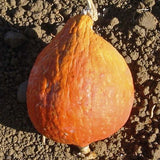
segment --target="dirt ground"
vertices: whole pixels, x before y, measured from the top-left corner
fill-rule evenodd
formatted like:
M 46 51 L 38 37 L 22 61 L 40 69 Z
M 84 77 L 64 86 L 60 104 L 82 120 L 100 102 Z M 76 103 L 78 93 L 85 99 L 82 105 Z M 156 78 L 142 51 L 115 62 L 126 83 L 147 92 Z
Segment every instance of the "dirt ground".
M 25 102 L 25 96 L 24 88 L 35 59 L 39 53 L 61 29 L 69 18 L 80 13 L 86 6 L 85 0 L 22 0 L 0 0 L 0 160 L 72 160 L 85 159 L 77 155 L 79 151 L 75 146 L 60 144 L 48 139 L 43 143 L 42 136 L 34 128 L 29 119 Z M 131 115 L 127 123 L 122 129 L 112 136 L 104 140 L 92 143 L 90 147 L 97 155 L 97 160 L 160 160 L 160 0 L 95 0 L 94 2 L 98 10 L 99 15 L 99 19 L 94 25 L 94 31 L 111 43 L 124 57 L 130 68 L 134 79 L 135 91 L 135 100 Z

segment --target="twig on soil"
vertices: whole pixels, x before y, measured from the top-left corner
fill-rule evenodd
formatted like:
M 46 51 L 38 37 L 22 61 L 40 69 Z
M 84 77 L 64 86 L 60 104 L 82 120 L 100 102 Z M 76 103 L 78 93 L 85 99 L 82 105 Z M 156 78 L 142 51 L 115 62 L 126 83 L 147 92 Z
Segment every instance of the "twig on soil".
M 155 110 L 156 105 L 153 105 L 152 110 L 151 108 L 151 113 L 150 118 L 153 118 L 154 112 L 154 108 Z
M 145 8 L 141 9 L 136 9 L 139 11 L 149 11 L 149 9 Z

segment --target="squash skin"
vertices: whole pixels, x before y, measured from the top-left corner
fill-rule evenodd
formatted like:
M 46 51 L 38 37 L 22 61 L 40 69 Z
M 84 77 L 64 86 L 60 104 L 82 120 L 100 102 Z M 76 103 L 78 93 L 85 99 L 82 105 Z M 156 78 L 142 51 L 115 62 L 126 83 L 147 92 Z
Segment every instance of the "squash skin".
M 42 134 L 49 138 L 61 143 L 77 145 L 78 146 L 83 147 L 95 141 L 107 138 L 119 130 L 126 122 L 130 114 L 134 98 L 134 87 L 131 73 L 125 61 L 115 48 L 92 30 L 93 22 L 89 16 L 85 15 L 78 15 L 68 20 L 68 21 L 60 33 L 54 38 L 50 44 L 46 46 L 38 56 L 32 69 L 29 78 L 27 93 L 27 105 L 29 116 L 35 128 Z

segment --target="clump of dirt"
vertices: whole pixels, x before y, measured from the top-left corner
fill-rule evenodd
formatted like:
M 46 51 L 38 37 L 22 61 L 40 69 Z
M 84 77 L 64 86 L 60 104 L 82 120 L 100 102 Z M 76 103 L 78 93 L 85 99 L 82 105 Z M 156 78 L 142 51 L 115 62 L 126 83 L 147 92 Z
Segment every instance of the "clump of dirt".
M 0 71 L 0 159 L 33 159 L 37 160 L 42 159 L 54 159 L 58 160 L 65 159 L 84 159 L 78 156 L 78 149 L 73 146 L 57 143 L 47 139 L 44 145 L 42 142 L 42 136 L 35 131 L 29 119 L 26 106 L 23 94 L 26 82 L 22 84 L 21 83 L 27 80 L 35 59 L 39 53 L 61 29 L 69 18 L 80 13 L 86 7 L 86 1 L 64 0 L 48 0 L 44 1 L 40 0 L 1 0 L 0 5 Z M 113 45 L 124 57 L 130 68 L 134 79 L 135 91 L 135 101 L 131 115 L 127 123 L 122 129 L 112 136 L 104 140 L 93 143 L 89 146 L 97 155 L 97 159 L 102 160 L 106 159 L 111 160 L 158 160 L 160 157 L 160 92 L 160 11 L 160 1 L 150 0 L 136 0 L 116 1 L 94 0 L 99 13 L 99 20 L 95 23 L 94 30 Z M 17 88 L 21 88 L 18 93 L 18 100 L 17 97 Z

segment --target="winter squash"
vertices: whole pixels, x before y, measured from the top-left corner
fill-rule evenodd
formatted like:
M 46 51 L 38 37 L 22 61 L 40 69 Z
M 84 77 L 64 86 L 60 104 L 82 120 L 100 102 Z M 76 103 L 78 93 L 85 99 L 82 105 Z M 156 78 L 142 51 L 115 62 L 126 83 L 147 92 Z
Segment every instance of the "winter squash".
M 29 78 L 27 92 L 27 104 L 29 116 L 35 128 L 43 135 L 60 143 L 71 144 L 83 147 L 95 141 L 107 138 L 108 137 L 120 129 L 126 122 L 130 114 L 134 97 L 134 90 L 132 76 L 130 71 L 124 59 L 113 46 L 97 34 L 92 30 L 93 22 L 92 18 L 88 15 L 78 15 L 68 20 L 68 21 L 64 27 L 46 48 L 44 48 L 38 56 L 32 69 Z

